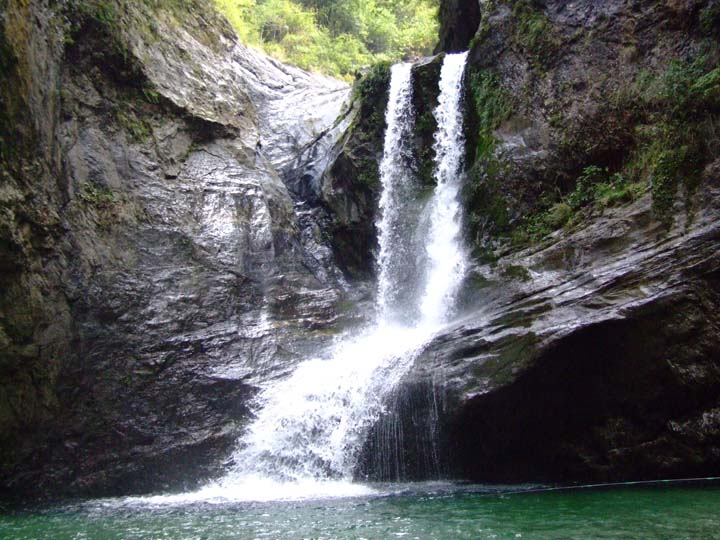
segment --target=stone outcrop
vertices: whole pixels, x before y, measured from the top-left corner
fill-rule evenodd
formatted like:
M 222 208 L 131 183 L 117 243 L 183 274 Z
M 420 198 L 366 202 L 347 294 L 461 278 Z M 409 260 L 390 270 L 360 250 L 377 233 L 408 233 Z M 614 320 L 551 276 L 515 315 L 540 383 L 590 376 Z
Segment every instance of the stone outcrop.
M 305 202 L 345 125 L 342 120 L 349 88 L 343 83 L 294 69 L 238 44 L 228 25 L 203 4 L 180 13 L 161 3 L 153 8 L 134 2 L 71 3 L 64 7 L 10 0 L 2 7 L 2 136 L 0 242 L 2 292 L 0 296 L 0 482 L 3 496 L 74 494 L 111 494 L 186 487 L 217 471 L 249 416 L 248 404 L 260 384 L 286 372 L 327 336 L 346 311 L 349 289 L 321 229 L 322 213 Z
M 471 41 L 475 34 L 480 23 L 481 13 L 481 6 L 484 0 L 445 0 L 440 2 L 439 16 L 440 22 L 440 29 L 439 42 L 435 52 L 458 52 L 467 50 Z
M 383 478 L 453 477 L 476 481 L 519 482 L 560 482 L 630 480 L 716 475 L 720 463 L 718 280 L 720 144 L 714 125 L 718 118 L 718 28 L 720 9 L 716 2 L 554 2 L 483 2 L 482 21 L 446 16 L 457 11 L 457 2 L 444 2 L 442 37 L 473 34 L 466 80 L 468 175 L 464 193 L 468 238 L 474 249 L 474 267 L 467 281 L 458 322 L 434 340 L 390 400 L 388 418 L 374 430 L 359 475 Z M 376 456 L 390 428 L 401 432 L 392 456 Z M 441 40 L 441 48 L 454 51 L 459 43 Z M 459 3 L 473 9 L 474 0 Z

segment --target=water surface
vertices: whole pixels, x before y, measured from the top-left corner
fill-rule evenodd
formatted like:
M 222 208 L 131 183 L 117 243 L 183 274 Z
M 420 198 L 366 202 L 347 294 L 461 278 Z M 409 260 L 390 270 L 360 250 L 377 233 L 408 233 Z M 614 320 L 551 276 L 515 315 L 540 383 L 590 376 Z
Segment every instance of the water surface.
M 0 538 L 23 540 L 49 539 L 66 540 L 183 540 L 310 539 L 387 540 L 396 538 L 437 540 L 462 539 L 509 539 L 560 540 L 623 539 L 711 540 L 720 539 L 720 485 L 617 489 L 589 489 L 529 492 L 506 488 L 461 487 L 443 484 L 421 484 L 412 486 L 370 486 L 371 494 L 359 497 L 267 502 L 172 502 L 168 499 L 109 499 L 32 511 L 21 511 L 0 516 Z

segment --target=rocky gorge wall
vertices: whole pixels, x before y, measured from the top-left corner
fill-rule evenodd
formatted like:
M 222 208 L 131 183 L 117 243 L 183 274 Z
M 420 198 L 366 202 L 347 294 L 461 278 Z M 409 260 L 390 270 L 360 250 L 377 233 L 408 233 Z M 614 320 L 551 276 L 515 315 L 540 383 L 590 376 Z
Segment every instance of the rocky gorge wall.
M 131 493 L 191 486 L 215 472 L 232 449 L 248 415 L 248 402 L 261 384 L 284 373 L 354 315 L 347 300 L 355 294 L 336 265 L 323 223 L 333 216 L 315 195 L 332 148 L 353 117 L 346 84 L 286 66 L 239 44 L 230 27 L 209 5 L 102 1 L 56 3 L 11 1 L 2 3 L 1 151 L 0 254 L 0 493 L 4 497 Z
M 248 404 L 259 387 L 284 374 L 339 329 L 360 320 L 374 272 L 375 218 L 390 66 L 374 66 L 350 90 L 346 85 L 292 68 L 239 45 L 227 24 L 203 4 L 98 1 L 66 3 L 2 0 L 0 26 L 0 175 L 0 497 L 121 494 L 188 488 L 219 472 L 249 416 Z M 720 352 L 718 226 L 720 81 L 717 70 L 720 9 L 716 1 L 448 1 L 442 3 L 439 51 L 471 50 L 465 85 L 467 168 L 463 201 L 473 266 L 464 289 L 458 322 L 432 342 L 388 402 L 389 414 L 368 441 L 358 476 L 419 479 L 438 476 L 504 482 L 644 479 L 717 474 L 720 463 Z M 432 149 L 441 55 L 417 62 L 413 69 L 415 172 L 424 190 L 432 188 Z M 398 470 L 374 452 L 389 423 L 400 429 Z
M 717 131 L 720 91 L 718 75 L 720 7 L 715 1 L 514 1 L 481 2 L 481 21 L 457 17 L 457 2 L 444 2 L 442 36 L 473 36 L 464 43 L 440 41 L 445 50 L 471 49 L 466 76 L 467 177 L 464 198 L 467 238 L 473 250 L 474 266 L 466 285 L 459 322 L 430 345 L 390 401 L 387 425 L 401 432 L 398 455 L 385 460 L 404 464 L 401 470 L 388 470 L 371 457 L 374 440 L 383 438 L 384 424 L 377 426 L 359 476 L 421 478 L 450 476 L 473 481 L 527 482 L 573 482 L 716 476 L 720 467 L 720 329 L 717 318 L 720 144 Z M 459 2 L 472 11 L 477 1 Z

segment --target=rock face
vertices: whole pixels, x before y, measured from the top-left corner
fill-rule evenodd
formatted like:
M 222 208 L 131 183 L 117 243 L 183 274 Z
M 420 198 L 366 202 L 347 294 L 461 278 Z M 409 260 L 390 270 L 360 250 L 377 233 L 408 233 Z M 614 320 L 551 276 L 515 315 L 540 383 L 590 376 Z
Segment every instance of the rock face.
M 132 3 L 70 4 L 61 11 L 44 3 L 10 1 L 2 6 L 2 187 L 0 193 L 0 374 L 0 483 L 2 496 L 113 494 L 190 486 L 215 471 L 234 444 L 249 414 L 248 403 L 260 385 L 285 373 L 332 329 L 350 292 L 320 225 L 334 214 L 308 201 L 347 122 L 343 121 L 349 89 L 345 84 L 289 67 L 238 44 L 228 25 L 200 3 L 186 13 Z
M 458 322 L 434 340 L 390 400 L 388 418 L 376 428 L 358 476 L 420 478 L 447 476 L 476 481 L 520 482 L 535 481 L 558 482 L 626 480 L 715 475 L 720 465 L 720 328 L 718 319 L 720 146 L 710 124 L 720 116 L 720 86 L 717 81 L 719 8 L 716 2 L 547 2 L 485 2 L 479 26 L 475 26 L 466 78 L 468 173 L 464 194 L 468 239 L 474 249 L 475 266 L 467 281 Z M 467 35 L 474 21 L 446 16 L 462 5 L 474 10 L 475 2 L 444 2 L 443 36 Z M 375 456 L 389 427 L 401 432 L 393 456 Z M 447 51 L 459 45 L 450 38 L 440 44 Z
M 536 252 L 520 252 L 502 262 L 527 265 L 528 281 L 508 283 L 500 277 L 483 287 L 484 308 L 463 318 L 453 329 L 438 337 L 422 356 L 398 393 L 410 395 L 396 399 L 414 403 L 414 409 L 395 411 L 409 431 L 409 440 L 416 438 L 408 415 L 434 420 L 423 429 L 432 433 L 434 444 L 405 449 L 408 477 L 421 478 L 432 472 L 481 481 L 513 482 L 534 481 L 602 481 L 713 475 L 719 463 L 720 427 L 717 416 L 720 373 L 717 279 L 720 271 L 717 179 L 709 180 L 696 200 L 694 225 L 681 224 L 671 231 L 658 230 L 648 195 L 627 207 L 611 211 L 586 228 Z
M 480 23 L 481 13 L 481 5 L 484 0 L 445 0 L 440 2 L 439 18 L 440 22 L 440 31 L 439 42 L 435 52 L 460 52 L 468 49 L 471 40 L 474 36 Z
M 238 44 L 228 26 L 196 0 L 180 12 L 173 3 L 0 1 L 0 464 L 0 497 L 118 494 L 191 487 L 219 470 L 248 418 L 254 393 L 285 373 L 341 326 L 357 317 L 346 305 L 369 296 L 363 281 L 373 276 L 374 231 L 390 66 L 375 66 L 351 90 L 341 83 L 285 66 Z M 442 2 L 440 52 L 471 48 L 465 95 L 468 176 L 463 199 L 474 264 L 463 292 L 458 320 L 433 340 L 387 404 L 389 412 L 368 441 L 358 476 L 420 478 L 448 476 L 477 481 L 627 480 L 716 474 L 720 463 L 720 367 L 719 224 L 720 8 L 716 1 L 503 1 L 449 0 Z M 413 70 L 417 176 L 430 188 L 440 56 L 418 62 Z

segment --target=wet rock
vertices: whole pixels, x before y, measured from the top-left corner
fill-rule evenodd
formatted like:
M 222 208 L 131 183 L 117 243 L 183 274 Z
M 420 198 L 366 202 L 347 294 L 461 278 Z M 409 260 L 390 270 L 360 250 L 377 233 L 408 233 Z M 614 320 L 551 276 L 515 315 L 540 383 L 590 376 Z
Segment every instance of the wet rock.
M 441 50 L 454 51 L 453 36 L 474 29 L 466 78 L 468 180 L 464 192 L 468 237 L 476 256 L 459 304 L 465 315 L 432 342 L 390 401 L 388 416 L 365 445 L 389 455 L 366 460 L 358 475 L 420 479 L 448 475 L 472 481 L 520 482 L 533 481 L 560 482 L 626 480 L 715 475 L 720 448 L 715 422 L 720 369 L 718 320 L 718 147 L 703 135 L 686 140 L 673 131 L 692 132 L 719 111 L 711 102 L 687 103 L 683 113 L 672 113 L 675 101 L 654 101 L 641 91 L 643 76 L 659 89 L 668 79 L 672 64 L 680 72 L 701 64 L 706 73 L 717 65 L 718 44 L 701 22 L 713 3 L 614 2 L 484 2 L 480 22 L 449 17 L 460 12 L 458 2 L 443 2 Z M 677 169 L 670 195 L 657 191 L 663 168 L 656 165 L 659 152 L 683 146 L 697 150 L 697 163 Z M 575 203 L 584 181 L 591 192 L 615 173 L 636 190 L 616 201 L 594 196 L 584 207 Z M 437 447 L 419 444 L 430 430 L 437 433 Z M 657 201 L 668 195 L 664 214 Z M 587 171 L 602 171 L 607 176 L 594 178 Z M 474 10 L 474 0 L 459 3 Z M 633 168 L 642 159 L 644 170 Z
M 3 154 L 2 216 L 0 322 L 0 389 L 1 493 L 3 497 L 134 493 L 191 487 L 218 473 L 251 414 L 250 402 L 261 386 L 287 373 L 334 332 L 334 325 L 356 316 L 346 305 L 352 292 L 334 262 L 330 245 L 319 227 L 333 215 L 309 209 L 305 200 L 318 199 L 320 175 L 347 123 L 337 121 L 350 89 L 343 83 L 286 66 L 239 44 L 215 13 L 156 14 L 147 5 L 123 2 L 119 19 L 99 18 L 70 6 L 62 18 L 49 7 L 35 2 L 26 11 L 12 4 L 14 19 L 2 19 L 4 40 L 11 22 L 28 31 L 10 44 L 16 63 L 18 102 L 25 103 L 16 125 L 45 140 L 46 156 L 19 144 L 13 156 Z M 25 17 L 36 18 L 42 24 L 27 26 Z M 3 99 L 2 113 L 13 112 Z
M 353 99 L 348 118 L 351 124 L 332 150 L 330 163 L 321 180 L 321 196 L 323 204 L 332 213 L 326 231 L 339 265 L 352 280 L 367 280 L 374 273 L 374 251 L 377 237 L 374 224 L 380 190 L 379 165 L 382 159 L 385 122 L 390 76 L 390 66 L 382 64 L 373 68 L 358 80 L 353 91 Z
M 400 469 L 400 477 L 422 479 L 442 474 L 475 481 L 508 482 L 544 481 L 549 482 L 603 481 L 711 476 L 718 466 L 720 438 L 714 422 L 720 373 L 717 288 L 720 274 L 717 181 L 698 192 L 693 220 L 666 232 L 652 219 L 649 195 L 629 206 L 606 213 L 603 218 L 545 248 L 513 254 L 506 263 L 524 264 L 531 280 L 508 280 L 496 275 L 502 268 L 486 266 L 479 270 L 489 277 L 482 287 L 483 307 L 468 314 L 432 342 L 400 386 L 389 416 L 404 429 L 403 436 L 390 445 L 389 462 L 415 463 L 436 454 L 438 465 Z M 433 419 L 439 445 L 429 454 L 413 442 L 430 428 L 412 418 Z M 383 468 L 367 466 L 360 474 L 386 472 Z
M 440 20 L 440 31 L 439 42 L 436 48 L 436 52 L 459 52 L 467 50 L 479 27 L 481 16 L 481 5 L 484 0 L 442 0 L 440 4 L 439 16 Z

